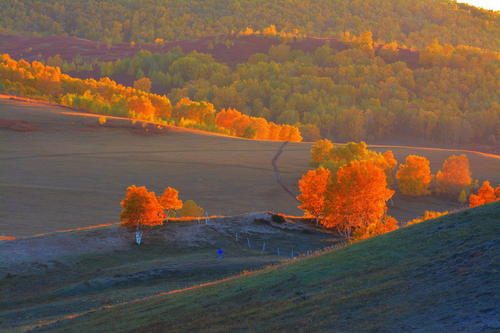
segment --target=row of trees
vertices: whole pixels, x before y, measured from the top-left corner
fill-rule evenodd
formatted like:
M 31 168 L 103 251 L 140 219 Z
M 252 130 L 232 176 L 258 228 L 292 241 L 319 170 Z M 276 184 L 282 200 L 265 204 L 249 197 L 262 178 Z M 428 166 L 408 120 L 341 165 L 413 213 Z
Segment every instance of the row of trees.
M 328 140 L 324 139 L 316 142 L 311 149 L 311 165 L 317 169 L 307 171 L 299 181 L 300 195 L 296 198 L 302 203 L 298 206 L 307 214 L 315 217 L 317 224 L 321 223 L 324 227 L 336 229 L 343 236 L 361 239 L 374 236 L 397 228 L 397 220 L 387 215 L 387 203 L 396 192 L 390 188 L 396 184 L 402 194 L 413 196 L 429 195 L 432 190 L 436 193 L 456 198 L 464 204 L 467 200 L 467 196 L 474 188 L 466 155 L 453 155 L 446 159 L 435 177 L 431 173 L 429 162 L 424 156 L 409 155 L 396 172 L 398 163 L 390 150 L 382 154 L 368 150 L 364 142 L 352 143 L 336 147 Z M 500 186 L 494 190 L 486 180 L 477 193 L 469 196 L 470 207 L 473 207 L 500 199 Z M 448 212 L 427 212 L 423 217 L 409 222 L 412 224 L 443 215 Z M 435 184 L 431 187 L 433 179 Z
M 495 188 L 491 186 L 489 181 L 484 181 L 482 185 L 478 190 L 476 194 L 470 194 L 469 199 L 469 207 L 473 208 L 482 205 L 500 200 L 500 185 Z M 449 211 L 438 212 L 434 211 L 425 211 L 423 216 L 419 217 L 407 222 L 406 225 L 407 226 L 419 223 L 446 215 L 450 213 Z
M 313 163 L 318 168 L 307 171 L 299 181 L 300 195 L 296 198 L 302 203 L 298 206 L 307 214 L 316 217 L 316 223 L 335 230 L 346 238 L 365 239 L 398 229 L 398 221 L 387 214 L 387 204 L 395 192 L 390 187 L 397 162 L 390 150 L 382 154 L 368 150 L 364 142 L 356 143 L 352 142 L 344 146 L 335 147 L 327 140 L 320 140 L 312 148 Z M 180 192 L 168 186 L 160 196 L 148 191 L 146 187 L 130 186 L 122 203 L 121 225 L 136 231 L 136 242 L 140 244 L 144 230 L 151 226 L 160 225 L 172 215 L 198 217 L 203 215 L 204 210 L 191 200 L 184 202 L 178 198 Z M 429 193 L 427 186 L 430 181 L 429 163 L 424 157 L 409 155 L 396 173 L 396 179 L 402 193 L 410 195 L 424 195 Z M 442 168 L 438 173 L 441 190 L 445 190 L 449 193 L 463 192 L 463 187 L 471 184 L 463 179 L 471 180 L 465 155 L 452 156 L 445 161 Z M 486 180 L 476 193 L 469 196 L 469 206 L 473 207 L 500 200 L 500 185 L 495 189 Z M 426 211 L 422 217 L 409 221 L 407 226 L 448 214 L 449 212 Z
M 30 33 L 38 35 L 60 35 L 65 34 L 95 40 L 110 42 L 148 42 L 192 39 L 209 35 L 228 34 L 234 31 L 243 31 L 248 27 L 255 31 L 262 31 L 274 24 L 276 31 L 297 31 L 308 36 L 335 37 L 348 31 L 358 34 L 370 28 L 378 40 L 395 41 L 414 47 L 422 47 L 430 40 L 437 38 L 443 43 L 472 45 L 494 49 L 498 47 L 498 13 L 483 10 L 452 1 L 442 0 L 422 0 L 406 1 L 366 0 L 362 1 L 342 0 L 255 0 L 251 1 L 235 0 L 199 0 L 195 2 L 170 0 L 141 1 L 119 0 L 77 0 L 8 0 L 0 3 L 0 33 Z
M 345 161 L 367 159 L 375 161 L 379 167 L 386 171 L 387 183 L 392 186 L 394 177 L 401 193 L 410 196 L 417 196 L 428 195 L 432 192 L 456 198 L 462 203 L 466 201 L 468 195 L 473 189 L 478 187 L 477 181 L 473 182 L 469 166 L 469 161 L 466 155 L 452 155 L 445 160 L 436 175 L 432 175 L 429 160 L 423 156 L 413 155 L 407 156 L 404 163 L 400 164 L 398 169 L 395 173 L 398 163 L 391 151 L 387 151 L 382 154 L 368 150 L 364 142 L 357 143 L 351 142 L 344 146 L 334 147 L 333 143 L 327 139 L 316 141 L 311 148 L 311 163 L 313 167 L 323 166 L 330 169 Z
M 204 101 L 200 102 L 193 101 L 188 98 L 181 98 L 174 106 L 166 96 L 159 95 L 148 92 L 151 83 L 146 79 L 136 81 L 135 88 L 123 86 L 108 78 L 103 78 L 97 81 L 93 79 L 84 80 L 75 78 L 61 72 L 59 67 L 46 66 L 36 61 L 30 63 L 23 60 L 15 61 L 5 54 L 0 57 L 0 88 L 22 96 L 48 100 L 87 111 L 109 115 L 115 115 L 176 125 L 184 127 L 192 127 L 210 131 L 236 135 L 242 137 L 291 141 L 302 141 L 299 129 L 288 125 L 278 125 L 256 117 L 249 118 L 240 114 L 238 121 L 224 123 L 228 126 L 219 126 L 216 121 L 218 117 L 222 119 L 227 113 L 224 109 L 219 116 L 213 104 Z
M 229 130 L 231 134 L 242 137 L 257 139 L 262 139 L 282 141 L 293 141 L 298 142 L 302 141 L 301 133 L 298 127 L 287 125 L 278 125 L 260 117 L 252 117 L 244 114 L 234 109 L 223 109 L 217 115 L 215 121 L 216 125 Z
M 122 211 L 120 216 L 121 222 L 121 226 L 126 227 L 136 232 L 136 243 L 140 245 L 143 234 L 147 228 L 158 225 L 161 225 L 170 217 L 178 215 L 180 216 L 197 217 L 203 216 L 204 209 L 200 207 L 192 200 L 183 201 L 178 198 L 179 192 L 175 189 L 171 187 L 167 187 L 164 191 L 161 196 L 157 197 L 155 193 L 148 191 L 145 186 L 138 187 L 134 185 L 127 188 L 126 194 L 124 200 L 120 203 L 122 207 Z
M 323 136 L 340 140 L 371 140 L 391 138 L 395 135 L 413 136 L 435 142 L 452 144 L 485 143 L 493 144 L 498 140 L 496 126 L 500 119 L 500 108 L 496 99 L 497 81 L 495 70 L 500 62 L 499 53 L 466 46 L 453 46 L 433 41 L 419 51 L 413 50 L 413 56 L 407 56 L 396 42 L 377 48 L 369 31 L 356 36 L 345 36 L 346 50 L 340 50 L 327 44 L 310 53 L 291 48 L 288 44 L 272 46 L 266 54 L 254 54 L 245 62 L 233 67 L 215 61 L 212 56 L 195 52 L 185 55 L 177 48 L 166 54 L 152 54 L 143 50 L 132 58 L 94 64 L 101 75 L 119 78 L 131 81 L 146 77 L 151 80 L 153 92 L 165 93 L 175 102 L 186 96 L 197 101 L 209 101 L 218 109 L 235 108 L 248 115 L 261 117 L 271 121 L 293 125 L 305 124 L 319 128 Z
M 433 180 L 435 181 L 434 188 L 434 192 L 448 195 L 457 199 L 462 203 L 466 201 L 467 195 L 472 188 L 473 184 L 468 159 L 466 155 L 454 155 L 445 160 L 441 168 L 435 176 L 431 175 L 430 162 L 425 157 L 414 155 L 410 155 L 406 157 L 405 163 L 401 164 L 396 176 L 401 193 L 405 195 L 414 196 L 419 196 L 431 194 L 431 185 Z

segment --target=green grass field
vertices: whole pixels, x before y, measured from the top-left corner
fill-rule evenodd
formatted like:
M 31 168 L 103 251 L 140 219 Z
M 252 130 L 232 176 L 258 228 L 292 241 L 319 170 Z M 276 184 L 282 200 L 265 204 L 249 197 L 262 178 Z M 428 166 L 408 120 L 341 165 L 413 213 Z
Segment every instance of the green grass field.
M 261 331 L 272 332 L 311 331 L 359 332 L 495 332 L 500 329 L 499 312 L 499 265 L 500 203 L 497 202 L 415 225 L 341 249 L 330 251 L 213 285 L 147 299 L 107 309 L 103 309 L 38 328 L 43 331 L 82 332 L 90 330 L 108 332 L 112 331 L 177 332 L 199 331 L 210 332 L 234 332 Z
M 0 131 L 0 187 L 3 194 L 0 203 L 0 235 L 25 236 L 57 230 L 116 222 L 120 212 L 119 204 L 128 185 L 144 185 L 160 194 L 168 185 L 180 190 L 182 199 L 193 199 L 211 215 L 232 215 L 260 211 L 271 211 L 294 215 L 302 215 L 296 203 L 276 182 L 270 161 L 282 143 L 256 141 L 172 131 L 162 135 L 144 136 L 130 133 L 128 129 L 95 127 L 98 118 L 60 114 L 68 109 L 52 106 L 32 104 L 2 99 L 0 103 L 0 118 L 26 120 L 38 127 L 38 131 L 26 132 Z M 290 143 L 280 157 L 278 165 L 284 181 L 290 189 L 297 192 L 297 181 L 309 168 L 309 143 Z M 424 210 L 448 210 L 458 208 L 457 203 L 434 197 L 408 198 L 397 195 L 389 213 L 402 222 L 423 214 Z M 474 178 L 488 179 L 495 183 L 500 182 L 500 160 L 468 153 Z M 452 152 L 411 148 L 393 148 L 396 157 L 401 163 L 407 154 L 421 154 L 429 158 L 434 173 Z M 389 148 L 375 148 L 380 152 Z

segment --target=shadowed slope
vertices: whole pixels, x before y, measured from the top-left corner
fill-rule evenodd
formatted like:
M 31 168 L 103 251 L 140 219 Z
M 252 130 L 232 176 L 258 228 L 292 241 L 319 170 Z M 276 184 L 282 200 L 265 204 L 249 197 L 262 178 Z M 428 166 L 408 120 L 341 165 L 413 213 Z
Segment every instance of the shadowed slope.
M 213 285 L 168 295 L 160 296 L 66 320 L 44 329 L 64 331 L 128 331 L 132 330 L 149 331 L 237 331 L 252 328 L 258 331 L 286 331 L 303 329 L 318 330 L 332 330 L 336 332 L 371 331 L 383 332 L 418 331 L 450 331 L 487 332 L 500 328 L 498 301 L 499 272 L 498 268 L 500 203 L 498 202 L 446 216 L 409 227 L 352 246 Z

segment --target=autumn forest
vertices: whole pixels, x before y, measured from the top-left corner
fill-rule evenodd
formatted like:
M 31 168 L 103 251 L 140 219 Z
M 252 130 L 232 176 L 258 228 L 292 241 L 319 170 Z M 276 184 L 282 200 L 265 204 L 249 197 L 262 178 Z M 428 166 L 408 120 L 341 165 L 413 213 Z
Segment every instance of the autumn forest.
M 316 332 L 488 332 L 498 329 L 498 217 L 500 205 L 500 12 L 449 0 L 0 0 L 0 270 L 0 331 L 95 332 L 290 332 L 301 330 Z

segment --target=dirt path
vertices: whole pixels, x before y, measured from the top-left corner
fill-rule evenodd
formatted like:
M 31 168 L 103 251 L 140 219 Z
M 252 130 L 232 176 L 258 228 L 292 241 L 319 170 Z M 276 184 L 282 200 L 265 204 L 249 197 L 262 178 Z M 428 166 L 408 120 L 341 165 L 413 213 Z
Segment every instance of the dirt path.
M 297 198 L 296 200 L 296 195 L 286 186 L 282 180 L 280 172 L 277 166 L 277 161 L 279 157 L 283 152 L 285 147 L 289 142 L 285 141 L 279 148 L 275 156 L 273 157 L 272 162 L 273 169 L 277 183 L 284 189 L 284 191 L 288 193 L 294 200 L 298 202 Z

